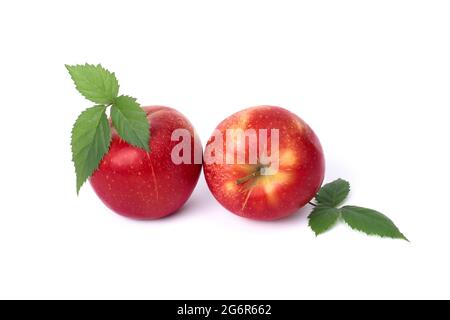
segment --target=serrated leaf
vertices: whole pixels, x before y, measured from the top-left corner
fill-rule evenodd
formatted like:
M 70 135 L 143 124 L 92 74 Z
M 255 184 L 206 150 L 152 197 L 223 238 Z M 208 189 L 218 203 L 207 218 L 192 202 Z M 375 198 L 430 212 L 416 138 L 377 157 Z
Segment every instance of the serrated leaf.
M 98 167 L 101 160 L 108 151 L 111 139 L 110 128 L 105 112 L 107 106 L 95 106 L 82 112 L 76 121 L 72 131 L 72 158 L 75 165 L 75 169 L 77 178 L 76 188 L 78 193 L 83 184 L 92 174 Z
M 318 193 L 315 198 L 318 203 L 327 206 L 331 207 L 335 207 L 344 201 L 347 197 L 350 191 L 350 183 L 342 179 L 339 179 L 334 181 L 323 186 Z
M 75 84 L 78 91 L 87 99 L 95 103 L 108 105 L 112 103 L 118 94 L 119 88 L 118 80 L 116 78 L 115 74 L 108 71 L 100 65 L 94 65 L 87 64 L 83 65 L 75 65 L 73 66 L 65 65 L 70 74 Z
M 114 103 L 111 110 L 111 116 L 113 124 L 121 138 L 130 144 L 143 149 L 149 152 L 150 126 L 146 114 L 134 98 L 127 96 L 119 96 Z
M 329 230 L 333 226 L 335 225 L 340 215 L 340 211 L 336 208 L 323 206 L 319 205 L 314 208 L 312 212 L 308 217 L 309 221 L 309 225 L 316 235 L 317 236 Z
M 369 235 L 375 235 L 397 239 L 403 239 L 407 241 L 409 240 L 404 236 L 390 219 L 381 213 L 371 209 L 353 206 L 346 206 L 341 209 L 342 219 L 353 229 L 363 232 Z

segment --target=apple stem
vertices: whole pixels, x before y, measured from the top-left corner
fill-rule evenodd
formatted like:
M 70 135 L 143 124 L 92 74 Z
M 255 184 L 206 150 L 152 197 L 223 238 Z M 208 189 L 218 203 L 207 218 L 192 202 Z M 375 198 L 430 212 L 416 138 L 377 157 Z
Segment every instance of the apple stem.
M 245 183 L 254 178 L 258 176 L 260 171 L 259 172 L 259 168 L 258 170 L 249 175 L 236 180 L 237 185 L 240 185 Z

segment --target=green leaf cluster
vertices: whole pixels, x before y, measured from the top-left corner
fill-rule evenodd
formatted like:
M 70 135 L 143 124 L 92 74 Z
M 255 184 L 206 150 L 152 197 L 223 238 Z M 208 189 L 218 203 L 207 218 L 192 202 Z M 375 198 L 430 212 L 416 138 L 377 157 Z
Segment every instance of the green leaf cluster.
M 104 155 L 108 152 L 111 140 L 111 134 L 110 125 L 107 118 L 107 110 L 111 107 L 111 114 L 112 124 L 121 138 L 130 144 L 149 152 L 150 126 L 146 114 L 134 98 L 124 95 L 119 96 L 119 84 L 115 74 L 99 65 L 84 64 L 86 65 L 65 65 L 75 85 L 76 89 L 88 100 L 96 104 L 82 112 L 73 126 L 71 142 L 72 148 L 72 157 L 77 178 L 76 186 L 77 194 L 86 180 L 91 176 L 98 167 Z
M 324 185 L 315 197 L 316 203 L 312 212 L 309 216 L 309 225 L 317 236 L 327 231 L 335 225 L 339 220 L 343 221 L 353 229 L 371 235 L 390 238 L 408 240 L 388 217 L 377 211 L 371 209 L 355 206 L 349 206 L 337 207 L 348 197 L 350 190 L 350 183 L 344 180 L 340 179 L 325 185 Z

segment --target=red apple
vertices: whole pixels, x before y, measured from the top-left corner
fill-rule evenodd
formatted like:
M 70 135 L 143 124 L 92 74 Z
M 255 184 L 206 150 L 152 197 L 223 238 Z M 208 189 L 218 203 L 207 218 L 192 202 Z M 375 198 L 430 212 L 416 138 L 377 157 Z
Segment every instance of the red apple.
M 98 196 L 109 208 L 121 215 L 137 219 L 155 219 L 167 216 L 177 211 L 188 199 L 196 186 L 201 170 L 201 145 L 190 122 L 179 112 L 171 108 L 159 106 L 143 107 L 151 126 L 150 153 L 124 142 L 112 128 L 112 140 L 109 151 L 102 160 L 98 168 L 90 179 L 90 183 Z M 178 129 L 186 129 L 190 134 L 192 148 L 191 149 L 191 164 L 184 163 L 176 165 L 172 160 L 171 154 L 173 149 L 180 141 L 172 141 L 172 133 Z M 194 152 L 200 152 L 200 163 L 194 163 Z
M 318 191 L 323 181 L 325 166 L 324 157 L 321 145 L 313 130 L 299 117 L 283 108 L 270 106 L 259 106 L 240 111 L 221 122 L 206 146 L 204 158 L 204 173 L 209 188 L 216 199 L 228 210 L 240 216 L 258 220 L 275 220 L 291 215 L 310 201 Z M 256 162 L 250 162 L 249 151 L 251 140 L 248 136 L 243 140 L 238 139 L 239 135 L 231 132 L 227 140 L 227 129 L 252 129 L 259 133 L 257 137 L 257 157 Z M 222 162 L 216 160 L 222 157 L 216 157 L 223 151 L 223 158 L 238 159 L 239 154 L 245 160 L 244 164 Z M 243 145 L 242 149 L 227 149 L 227 142 L 233 138 L 235 145 Z M 272 139 L 277 131 L 279 138 L 279 147 L 272 150 Z M 267 129 L 267 142 L 260 145 L 262 129 Z M 262 172 L 272 165 L 276 170 Z M 268 150 L 266 154 L 260 152 L 264 149 Z M 272 158 L 268 161 L 268 155 Z M 216 158 L 213 162 L 210 158 Z

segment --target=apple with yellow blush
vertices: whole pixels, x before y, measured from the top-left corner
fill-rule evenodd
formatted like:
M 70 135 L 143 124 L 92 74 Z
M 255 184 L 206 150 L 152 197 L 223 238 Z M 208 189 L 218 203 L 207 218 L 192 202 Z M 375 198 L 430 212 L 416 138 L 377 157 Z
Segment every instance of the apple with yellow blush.
M 323 151 L 318 138 L 312 129 L 299 117 L 293 113 L 283 108 L 271 106 L 259 106 L 243 110 L 232 115 L 220 123 L 209 140 L 205 149 L 204 160 L 204 173 L 209 189 L 220 204 L 233 213 L 243 217 L 258 220 L 275 220 L 287 217 L 293 214 L 300 208 L 306 205 L 318 192 L 324 179 L 325 163 Z

